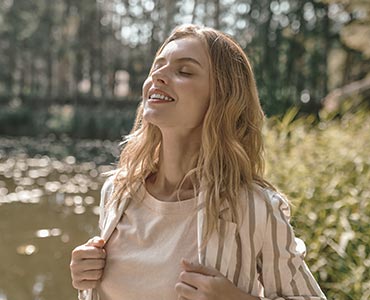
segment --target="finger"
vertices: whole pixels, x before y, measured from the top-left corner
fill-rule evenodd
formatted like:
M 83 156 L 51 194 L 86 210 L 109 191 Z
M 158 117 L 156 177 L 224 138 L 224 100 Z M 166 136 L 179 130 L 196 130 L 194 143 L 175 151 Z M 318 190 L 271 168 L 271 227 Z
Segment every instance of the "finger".
M 199 273 L 183 271 L 183 272 L 180 273 L 179 279 L 181 282 L 186 284 L 194 288 L 194 289 L 198 289 L 204 285 L 205 281 L 209 279 L 210 278 L 206 275 L 201 274 Z
M 100 280 L 103 274 L 103 269 L 99 269 L 101 270 L 91 270 L 85 271 L 81 274 L 82 280 Z
M 103 248 L 105 244 L 105 240 L 98 236 L 96 236 L 88 240 L 85 244 L 85 245 L 90 246 L 98 247 L 99 248 Z
M 197 289 L 186 284 L 181 282 L 179 282 L 175 285 L 175 289 L 177 293 L 180 298 L 178 299 L 187 299 L 191 300 L 192 299 L 196 299 L 197 293 Z
M 219 276 L 223 276 L 217 269 L 205 266 L 198 263 L 191 262 L 185 259 L 182 259 L 181 263 L 185 271 L 189 272 L 193 272 L 198 273 L 209 276 L 214 276 L 212 277 Z
M 71 270 L 75 273 L 80 273 L 86 271 L 93 270 L 97 270 L 104 269 L 105 264 L 105 260 L 103 259 L 86 259 L 75 262 L 77 261 L 72 261 L 70 265 Z
M 106 257 L 106 253 L 105 249 L 101 249 L 93 246 L 89 246 L 83 245 L 82 246 L 76 247 L 72 252 L 72 259 L 80 260 L 85 259 L 103 259 Z

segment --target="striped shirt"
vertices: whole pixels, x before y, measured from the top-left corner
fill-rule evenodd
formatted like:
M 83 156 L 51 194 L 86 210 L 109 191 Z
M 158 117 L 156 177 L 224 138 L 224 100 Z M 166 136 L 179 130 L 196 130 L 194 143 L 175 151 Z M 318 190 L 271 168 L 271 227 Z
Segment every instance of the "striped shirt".
M 270 299 L 279 300 L 283 299 L 296 300 L 322 300 L 326 299 L 319 286 L 304 261 L 306 250 L 304 243 L 299 239 L 295 237 L 294 232 L 289 222 L 290 216 L 290 209 L 288 203 L 280 194 L 267 189 L 263 189 L 256 186 L 253 193 L 246 191 L 242 193 L 240 201 L 243 207 L 242 224 L 235 234 L 234 250 L 229 263 L 231 270 L 232 277 L 228 276 L 239 287 L 251 295 L 258 296 L 262 299 Z
M 295 237 L 294 232 L 289 222 L 290 216 L 290 210 L 287 202 L 279 193 L 256 186 L 253 191 L 243 190 L 240 195 L 240 227 L 231 221 L 230 214 L 226 206 L 221 212 L 218 224 L 219 230 L 213 234 L 207 243 L 206 247 L 201 247 L 202 238 L 201 234 L 205 219 L 204 209 L 199 210 L 197 218 L 197 230 L 198 252 L 199 262 L 211 267 L 215 267 L 239 288 L 251 295 L 259 297 L 264 300 L 325 300 L 326 298 L 304 261 L 305 251 L 305 246 L 303 242 Z M 104 203 L 113 190 L 113 180 L 108 179 L 102 190 L 100 225 L 102 232 L 102 237 L 107 240 L 115 229 L 130 201 L 130 197 L 123 198 L 119 207 L 116 211 L 104 209 Z M 96 290 L 80 291 L 80 299 L 97 300 L 99 296 Z M 198 199 L 202 202 L 202 194 L 200 193 Z

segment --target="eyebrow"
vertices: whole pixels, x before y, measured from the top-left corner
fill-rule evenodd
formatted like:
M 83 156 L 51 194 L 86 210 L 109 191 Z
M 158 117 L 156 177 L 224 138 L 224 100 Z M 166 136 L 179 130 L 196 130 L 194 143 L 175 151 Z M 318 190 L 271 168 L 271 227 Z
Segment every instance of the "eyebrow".
M 189 62 L 194 64 L 197 65 L 202 68 L 203 67 L 199 61 L 191 57 L 183 57 L 176 59 L 175 62 Z M 158 63 L 159 62 L 163 61 L 166 59 L 163 57 L 159 57 L 155 59 L 154 64 Z

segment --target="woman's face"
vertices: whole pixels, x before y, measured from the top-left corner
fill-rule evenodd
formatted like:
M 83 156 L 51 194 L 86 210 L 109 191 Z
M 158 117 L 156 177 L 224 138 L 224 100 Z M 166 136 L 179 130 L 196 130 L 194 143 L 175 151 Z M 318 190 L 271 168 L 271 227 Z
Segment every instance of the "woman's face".
M 148 77 L 144 83 L 143 88 L 144 110 L 143 114 L 144 120 L 158 126 L 161 130 L 174 129 L 186 133 L 201 128 L 205 114 L 209 106 L 210 84 L 210 69 L 207 52 L 201 41 L 193 37 L 188 37 L 172 41 L 165 46 L 163 50 L 155 59 L 153 63 L 152 73 Z

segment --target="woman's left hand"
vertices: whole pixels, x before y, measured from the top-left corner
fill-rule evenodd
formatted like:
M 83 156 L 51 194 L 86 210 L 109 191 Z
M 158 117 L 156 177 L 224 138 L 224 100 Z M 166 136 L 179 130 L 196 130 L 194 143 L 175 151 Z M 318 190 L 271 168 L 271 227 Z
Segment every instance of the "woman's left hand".
M 179 299 L 184 300 L 233 300 L 246 300 L 259 299 L 248 295 L 238 288 L 216 269 L 195 263 L 188 262 L 187 260 L 183 259 L 181 263 L 184 270 L 180 273 L 179 280 L 175 287 Z

